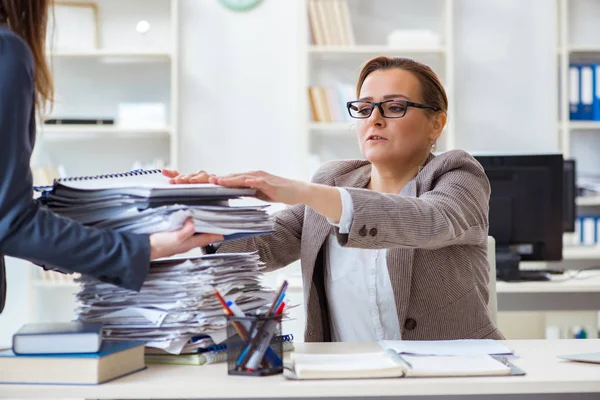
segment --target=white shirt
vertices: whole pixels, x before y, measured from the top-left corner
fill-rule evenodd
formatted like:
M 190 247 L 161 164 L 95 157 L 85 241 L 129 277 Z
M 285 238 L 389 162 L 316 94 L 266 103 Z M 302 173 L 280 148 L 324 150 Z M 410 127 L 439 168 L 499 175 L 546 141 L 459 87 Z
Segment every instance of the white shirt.
M 386 260 L 387 249 L 370 249 L 350 248 L 340 246 L 334 232 L 328 237 L 325 271 L 325 287 L 328 303 L 330 318 L 332 341 L 353 342 L 385 340 L 400 340 L 401 334 L 397 312 Z M 353 218 L 353 206 L 352 199 L 348 191 L 338 187 L 342 201 L 342 214 L 339 224 L 329 223 L 339 227 L 341 233 L 349 233 Z

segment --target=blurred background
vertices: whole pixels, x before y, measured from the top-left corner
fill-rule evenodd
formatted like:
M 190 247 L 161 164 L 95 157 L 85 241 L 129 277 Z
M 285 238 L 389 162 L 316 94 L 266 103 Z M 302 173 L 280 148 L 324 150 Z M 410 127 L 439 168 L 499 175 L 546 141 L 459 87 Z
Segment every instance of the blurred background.
M 344 102 L 354 99 L 354 85 L 364 61 L 380 55 L 410 57 L 429 64 L 442 79 L 450 100 L 448 125 L 438 144 L 437 152 L 458 148 L 473 152 L 536 154 L 558 152 L 575 161 L 578 186 L 576 231 L 564 235 L 563 259 L 551 266 L 577 271 L 600 263 L 599 229 L 600 198 L 594 198 L 600 177 L 600 69 L 596 75 L 596 63 L 600 63 L 600 35 L 596 34 L 600 13 L 600 1 L 594 0 L 100 0 L 58 2 L 49 42 L 56 86 L 56 105 L 39 128 L 38 143 L 32 164 L 37 185 L 49 184 L 54 177 L 104 174 L 139 168 L 173 167 L 185 173 L 201 169 L 218 174 L 258 169 L 305 181 L 325 161 L 342 158 L 360 158 L 353 125 L 345 112 Z M 600 306 L 600 280 L 569 279 L 570 285 L 551 290 L 539 283 L 528 286 L 498 285 L 499 326 L 508 338 L 598 337 L 598 310 Z M 43 271 L 26 262 L 8 259 L 8 306 L 0 318 L 0 345 L 8 344 L 13 333 L 25 322 L 69 320 L 74 316 L 73 294 L 77 289 L 70 276 Z M 291 282 L 290 294 L 298 305 L 287 328 L 300 341 L 304 322 L 299 266 L 295 264 L 268 276 L 269 285 L 286 278 Z M 502 300 L 515 294 L 524 296 L 521 309 Z M 557 290 L 567 297 L 556 305 L 548 303 Z M 548 267 L 545 262 L 524 263 L 524 267 Z

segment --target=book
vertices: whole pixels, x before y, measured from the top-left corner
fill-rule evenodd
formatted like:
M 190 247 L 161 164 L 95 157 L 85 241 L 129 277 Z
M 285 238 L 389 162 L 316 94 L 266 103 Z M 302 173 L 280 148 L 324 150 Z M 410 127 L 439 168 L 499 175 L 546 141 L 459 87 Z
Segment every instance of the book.
M 15 354 L 58 354 L 81 353 L 95 353 L 99 351 L 102 343 L 102 323 L 68 322 L 60 322 L 58 323 L 39 323 L 25 324 L 13 335 L 12 342 L 12 348 Z
M 319 354 L 291 353 L 291 361 L 284 371 L 284 377 L 291 379 L 346 379 L 379 378 L 476 376 L 491 376 L 524 375 L 523 371 L 515 367 L 504 357 L 496 357 L 487 355 L 435 356 L 400 355 L 392 350 L 373 353 L 336 354 Z
M 62 384 L 93 385 L 107 382 L 132 373 L 145 369 L 144 356 L 144 343 L 138 342 L 114 342 L 104 341 L 99 352 L 78 354 L 53 354 L 19 355 L 10 350 L 0 351 L 0 383 L 7 384 Z

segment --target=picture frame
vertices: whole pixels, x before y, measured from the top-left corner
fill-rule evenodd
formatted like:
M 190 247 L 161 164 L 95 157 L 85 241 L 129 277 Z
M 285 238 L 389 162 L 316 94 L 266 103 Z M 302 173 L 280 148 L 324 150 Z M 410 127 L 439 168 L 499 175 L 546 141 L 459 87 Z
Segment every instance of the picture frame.
M 68 1 L 56 0 L 54 7 L 54 16 L 50 15 L 46 42 L 47 48 L 54 52 L 66 52 L 89 51 L 97 50 L 100 46 L 99 18 L 98 11 L 98 6 L 96 2 Z

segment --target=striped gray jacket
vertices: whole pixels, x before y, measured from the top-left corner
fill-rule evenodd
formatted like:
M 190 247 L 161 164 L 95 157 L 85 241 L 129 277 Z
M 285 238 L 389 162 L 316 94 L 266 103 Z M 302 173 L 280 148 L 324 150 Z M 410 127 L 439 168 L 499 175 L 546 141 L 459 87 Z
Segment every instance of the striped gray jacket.
M 478 338 L 504 339 L 491 319 L 487 309 L 489 270 L 487 258 L 487 244 L 490 185 L 482 167 L 473 157 L 464 151 L 452 150 L 437 156 L 430 155 L 415 177 L 397 194 L 381 193 L 366 189 L 371 175 L 371 164 L 361 160 L 332 161 L 321 167 L 313 178 L 313 182 L 347 189 L 353 198 L 354 216 L 349 234 L 342 234 L 322 216 L 311 209 L 300 204 L 289 207 L 277 213 L 275 233 L 263 236 L 228 242 L 219 247 L 219 252 L 248 252 L 257 250 L 268 271 L 278 269 L 300 259 L 302 272 L 306 318 L 305 341 L 331 341 L 324 278 L 324 256 L 326 239 L 333 228 L 340 244 L 344 246 L 369 249 L 387 249 L 387 263 L 403 338 L 407 340 L 430 340 Z

